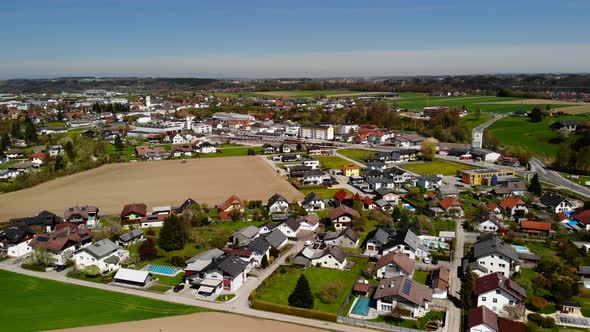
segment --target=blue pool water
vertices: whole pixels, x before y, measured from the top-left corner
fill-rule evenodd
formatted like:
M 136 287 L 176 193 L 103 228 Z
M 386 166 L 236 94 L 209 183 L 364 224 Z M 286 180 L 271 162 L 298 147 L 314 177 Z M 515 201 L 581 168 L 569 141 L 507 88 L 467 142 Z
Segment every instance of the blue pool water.
M 360 297 L 356 302 L 351 312 L 353 314 L 361 316 L 368 316 L 370 307 L 369 305 L 370 301 L 369 298 L 364 297 Z
M 173 276 L 177 274 L 180 270 L 175 267 L 161 265 L 151 264 L 146 267 L 147 272 L 148 271 L 157 274 L 169 276 Z
M 518 252 L 523 252 L 528 253 L 531 251 L 527 248 L 529 247 L 518 245 L 510 245 Z
M 413 212 L 414 210 L 415 212 L 415 208 L 411 205 L 406 203 L 407 204 L 403 204 L 403 208 L 404 207 L 409 210 Z

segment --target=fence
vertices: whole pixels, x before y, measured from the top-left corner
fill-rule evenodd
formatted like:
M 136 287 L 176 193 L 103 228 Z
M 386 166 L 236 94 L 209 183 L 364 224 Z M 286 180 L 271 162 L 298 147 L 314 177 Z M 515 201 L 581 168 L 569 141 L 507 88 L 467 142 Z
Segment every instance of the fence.
M 404 332 L 425 332 L 417 329 L 408 328 L 381 323 L 373 322 L 360 319 L 338 316 L 337 321 L 339 323 L 349 324 L 357 326 L 378 329 L 389 331 Z M 439 327 L 439 329 L 435 331 L 443 331 Z

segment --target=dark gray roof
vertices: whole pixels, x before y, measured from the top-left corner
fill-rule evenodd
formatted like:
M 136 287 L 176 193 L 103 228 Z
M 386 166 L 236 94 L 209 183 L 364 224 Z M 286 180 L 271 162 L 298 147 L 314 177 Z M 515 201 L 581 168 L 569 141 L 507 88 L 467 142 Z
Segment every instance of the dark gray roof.
M 290 260 L 292 264 L 297 265 L 303 266 L 307 266 L 310 264 L 311 260 L 301 255 L 298 255 Z
M 254 237 L 259 233 L 259 229 L 257 227 L 253 226 L 247 226 L 233 233 L 234 238 L 235 237 L 240 236 L 245 238 L 246 239 L 250 239 Z
M 566 199 L 562 196 L 558 194 L 550 192 L 547 192 L 541 196 L 541 202 L 546 205 L 551 207 L 555 207 L 557 206 Z
M 265 238 L 259 237 L 245 245 L 244 247 L 248 249 L 256 252 L 260 254 L 264 254 L 270 247 L 271 245 L 264 239 Z
M 319 195 L 314 192 L 311 192 L 305 197 L 302 203 L 302 205 L 308 205 L 317 200 L 323 200 Z
M 514 248 L 509 245 L 505 244 L 502 240 L 496 237 L 493 237 L 486 240 L 480 241 L 475 243 L 473 251 L 475 259 L 495 253 L 499 253 L 513 260 L 514 261 L 519 262 L 518 254 Z
M 577 273 L 581 275 L 590 275 L 590 266 L 578 266 Z
M 112 255 L 104 260 L 105 263 L 112 264 L 117 264 L 119 261 L 120 260 L 118 256 L 116 255 Z
M 348 237 L 348 238 L 354 242 L 358 241 L 360 237 L 360 235 L 355 231 L 351 228 L 349 227 L 342 231 L 341 230 L 341 235 Z
M 22 226 L 24 227 L 10 227 L 6 229 L 0 231 L 0 240 L 6 239 L 8 242 L 13 243 L 18 243 L 22 237 L 28 234 L 33 236 L 34 232 L 27 226 Z
M 324 256 L 328 254 L 332 255 L 333 257 L 341 263 L 346 259 L 346 254 L 337 246 L 332 246 L 332 247 L 328 249 L 324 255 Z
M 270 207 L 277 202 L 288 202 L 283 196 L 277 193 L 274 194 L 274 195 L 270 197 L 267 204 L 267 208 L 271 208 Z
M 248 262 L 246 262 L 237 256 L 233 255 L 228 255 L 216 260 L 207 268 L 208 270 L 216 268 L 234 277 L 235 277 L 242 273 L 248 264 Z
M 82 249 L 98 259 L 111 254 L 117 250 L 120 247 L 109 239 L 103 239 L 92 244 Z
M 186 261 L 187 264 L 195 262 L 201 260 L 212 260 L 222 256 L 224 253 L 222 250 L 215 248 L 200 253 L 192 257 Z
M 382 245 L 387 243 L 394 234 L 395 230 L 394 229 L 382 228 L 378 228 L 374 235 L 372 239 L 382 244 Z
M 127 233 L 123 234 L 119 236 L 119 240 L 123 241 L 124 242 L 129 242 L 135 239 L 140 238 L 144 235 L 144 233 L 142 229 L 138 228 L 135 229 Z
M 294 231 L 297 231 L 300 227 L 301 223 L 300 222 L 297 218 L 293 217 L 289 217 L 284 223 L 285 224 Z
M 284 233 L 277 229 L 274 229 L 274 230 L 264 236 L 264 239 L 274 248 L 278 248 L 287 238 L 285 234 L 284 236 Z

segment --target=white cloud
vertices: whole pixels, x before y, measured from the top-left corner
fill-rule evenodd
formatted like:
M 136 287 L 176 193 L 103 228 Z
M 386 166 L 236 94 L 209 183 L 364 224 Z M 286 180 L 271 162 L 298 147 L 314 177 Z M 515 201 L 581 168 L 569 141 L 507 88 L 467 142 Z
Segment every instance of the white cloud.
M 509 72 L 590 72 L 590 44 L 577 44 L 547 45 L 504 46 L 398 51 L 364 51 L 312 53 L 303 53 L 296 55 L 226 56 L 164 57 L 139 57 L 135 59 L 97 59 L 71 60 L 5 61 L 0 63 L 0 78 L 26 77 L 50 77 L 72 75 L 155 76 L 182 77 L 223 77 L 246 78 L 285 77 L 371 76 L 469 74 Z

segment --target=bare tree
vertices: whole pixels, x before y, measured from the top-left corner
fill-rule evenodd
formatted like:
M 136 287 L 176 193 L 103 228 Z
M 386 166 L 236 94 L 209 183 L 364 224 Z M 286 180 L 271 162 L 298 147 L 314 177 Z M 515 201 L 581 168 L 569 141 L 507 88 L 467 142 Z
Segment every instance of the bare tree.
M 523 318 L 525 313 L 525 309 L 524 305 L 520 304 L 512 305 L 506 304 L 502 309 L 502 313 L 501 311 L 500 316 L 507 318 L 514 321 L 519 321 Z

